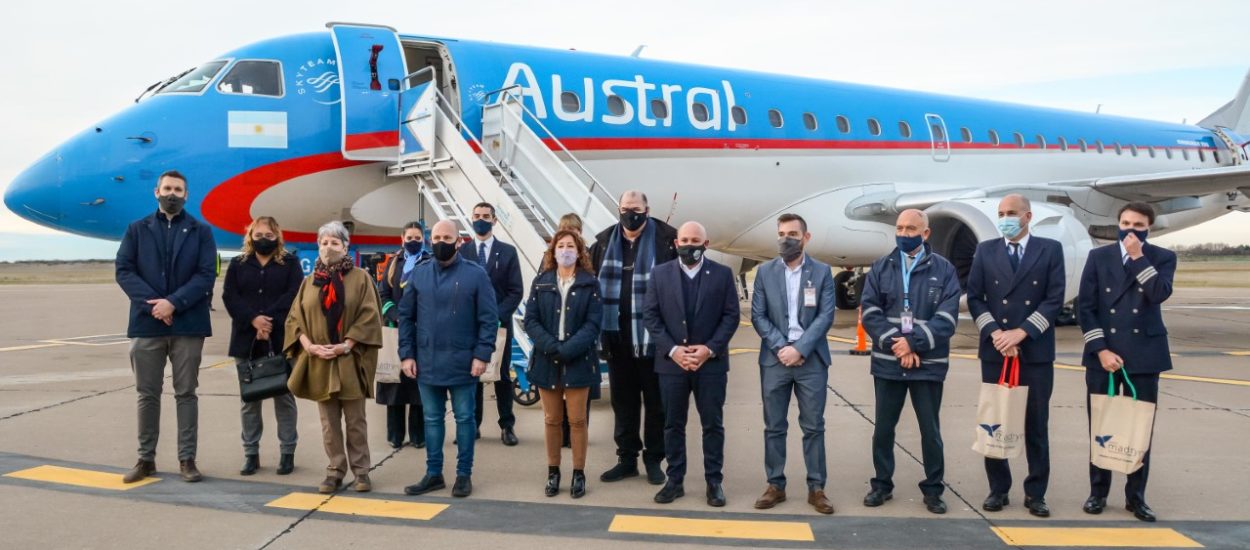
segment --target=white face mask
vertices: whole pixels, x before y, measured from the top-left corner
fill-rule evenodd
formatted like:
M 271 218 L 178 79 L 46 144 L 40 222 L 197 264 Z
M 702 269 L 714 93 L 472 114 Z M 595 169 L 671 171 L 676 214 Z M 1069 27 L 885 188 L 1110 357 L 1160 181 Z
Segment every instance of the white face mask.
M 567 249 L 559 249 L 555 251 L 555 259 L 558 265 L 566 268 L 574 266 L 576 264 L 578 257 L 577 250 L 565 248 Z

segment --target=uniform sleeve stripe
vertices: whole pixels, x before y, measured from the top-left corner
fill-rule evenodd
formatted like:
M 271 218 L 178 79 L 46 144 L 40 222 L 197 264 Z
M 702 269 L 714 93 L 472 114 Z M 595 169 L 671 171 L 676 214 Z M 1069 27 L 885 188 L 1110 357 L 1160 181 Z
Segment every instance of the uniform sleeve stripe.
M 932 333 L 929 328 L 925 325 L 920 325 L 921 330 L 925 332 L 928 342 L 929 348 L 931 349 L 935 347 L 934 337 Z
M 884 333 L 879 339 L 879 345 L 883 347 L 887 347 L 887 338 L 888 338 L 895 333 L 898 332 L 898 328 L 892 328 Z
M 881 307 L 873 306 L 863 310 L 862 315 L 866 316 L 874 312 L 880 312 L 882 311 Z
M 1040 331 L 1044 332 L 1050 327 L 1050 322 L 1039 312 L 1034 312 L 1027 320 L 1033 324 Z
M 1104 331 L 1101 329 L 1092 329 L 1084 334 L 1084 341 L 1088 343 L 1096 339 L 1104 338 Z
M 976 322 L 979 330 L 984 330 L 986 326 L 990 325 L 994 322 L 993 317 L 987 312 L 977 317 Z
M 1140 272 L 1137 276 L 1138 283 L 1144 284 L 1157 275 L 1157 271 L 1152 266 Z
M 954 324 L 958 322 L 956 320 L 953 316 L 947 312 L 943 311 L 937 313 L 937 315 L 943 316 L 944 317 Z

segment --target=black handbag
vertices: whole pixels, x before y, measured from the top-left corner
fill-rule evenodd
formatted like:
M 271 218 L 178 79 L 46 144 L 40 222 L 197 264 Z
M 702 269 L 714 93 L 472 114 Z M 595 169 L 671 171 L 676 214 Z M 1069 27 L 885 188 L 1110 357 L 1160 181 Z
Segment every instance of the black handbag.
M 291 366 L 286 356 L 281 354 L 275 355 L 272 348 L 272 341 L 269 341 L 268 355 L 258 358 L 253 358 L 237 365 L 241 397 L 244 402 L 254 402 L 289 393 L 287 382 L 291 372 Z

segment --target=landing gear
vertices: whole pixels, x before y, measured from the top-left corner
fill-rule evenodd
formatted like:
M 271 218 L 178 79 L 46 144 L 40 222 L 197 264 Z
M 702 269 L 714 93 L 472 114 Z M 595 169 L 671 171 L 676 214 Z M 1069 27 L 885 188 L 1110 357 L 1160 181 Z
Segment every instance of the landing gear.
M 838 309 L 851 310 L 859 307 L 865 279 L 864 275 L 862 270 L 846 270 L 838 272 L 834 277 L 835 289 L 835 304 Z

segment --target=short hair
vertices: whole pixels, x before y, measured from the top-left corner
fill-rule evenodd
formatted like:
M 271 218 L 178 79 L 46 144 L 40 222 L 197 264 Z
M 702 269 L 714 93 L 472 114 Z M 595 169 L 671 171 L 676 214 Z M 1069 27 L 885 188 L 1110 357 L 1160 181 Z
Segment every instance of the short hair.
M 1155 210 L 1150 204 L 1142 202 L 1129 202 L 1120 208 L 1117 214 L 1117 222 L 1125 211 L 1130 211 L 1138 213 L 1147 217 L 1149 225 L 1153 226 L 1156 219 L 1156 214 Z
M 346 227 L 339 221 L 331 221 L 319 227 L 317 234 L 318 244 L 323 236 L 329 236 L 337 238 L 342 241 L 346 246 L 350 241 L 350 236 Z
M 167 177 L 178 179 L 184 183 L 184 187 L 189 186 L 187 179 L 183 174 L 176 170 L 167 170 L 160 175 L 157 179 L 157 185 L 159 186 L 160 181 Z
M 475 204 L 471 210 L 475 210 L 479 208 L 489 208 L 492 217 L 496 217 L 496 212 L 495 208 L 491 203 L 485 202 L 480 202 Z
M 1025 212 L 1031 212 L 1031 200 L 1026 196 L 1022 194 L 1017 193 L 1013 193 L 1003 197 L 1003 200 L 1013 197 L 1019 200 L 1022 204 Z
M 623 192 L 618 199 L 618 204 L 627 195 L 633 194 L 637 194 L 642 200 L 645 205 L 649 206 L 649 201 L 647 196 L 644 192 L 637 190 L 628 190 Z
M 795 221 L 799 221 L 803 233 L 808 233 L 808 227 L 804 217 L 794 213 L 784 213 L 777 218 L 777 225 L 779 226 L 784 223 Z

